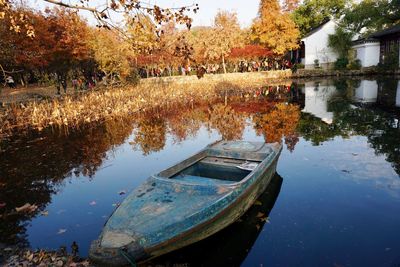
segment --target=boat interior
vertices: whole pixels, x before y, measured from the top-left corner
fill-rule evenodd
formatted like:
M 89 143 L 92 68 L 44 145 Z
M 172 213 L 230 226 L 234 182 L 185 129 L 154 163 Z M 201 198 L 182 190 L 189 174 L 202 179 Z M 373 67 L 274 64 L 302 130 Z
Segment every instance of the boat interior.
M 186 182 L 202 183 L 202 179 L 204 183 L 205 181 L 210 179 L 219 181 L 219 183 L 227 183 L 238 182 L 245 178 L 261 161 L 249 161 L 237 159 L 218 157 L 207 156 L 198 161 L 193 164 L 174 174 L 169 177 L 171 179 L 175 179 Z M 249 163 L 251 165 L 249 168 Z

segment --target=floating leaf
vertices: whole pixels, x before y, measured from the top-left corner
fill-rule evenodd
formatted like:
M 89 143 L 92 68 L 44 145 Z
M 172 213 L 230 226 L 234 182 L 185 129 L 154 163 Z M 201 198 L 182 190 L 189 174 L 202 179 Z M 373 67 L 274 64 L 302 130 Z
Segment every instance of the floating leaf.
M 16 211 L 19 212 L 25 212 L 30 213 L 35 211 L 38 207 L 36 205 L 32 205 L 29 203 L 24 204 L 23 206 L 15 208 Z
M 262 204 L 262 202 L 258 200 L 256 200 L 253 205 L 261 206 Z
M 49 213 L 46 209 L 44 212 L 43 210 L 40 214 L 44 216 L 48 216 Z
M 62 234 L 66 232 L 68 230 L 66 229 L 58 229 L 60 230 L 56 233 L 58 234 Z
M 263 217 L 266 215 L 264 213 L 260 212 L 259 211 L 256 217 L 259 218 Z

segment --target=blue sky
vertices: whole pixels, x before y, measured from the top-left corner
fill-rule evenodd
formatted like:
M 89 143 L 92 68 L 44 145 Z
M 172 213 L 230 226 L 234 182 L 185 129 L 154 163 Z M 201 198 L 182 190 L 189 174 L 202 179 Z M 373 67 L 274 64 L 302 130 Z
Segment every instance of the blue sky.
M 198 14 L 190 16 L 194 19 L 193 24 L 194 26 L 205 25 L 211 25 L 214 17 L 219 10 L 225 10 L 237 12 L 239 21 L 243 27 L 250 26 L 251 22 L 257 15 L 259 0 L 195 0 L 145 0 L 142 2 L 159 5 L 163 7 L 177 7 L 190 5 L 194 3 L 198 3 L 200 7 Z M 46 6 L 53 6 L 41 0 L 28 0 L 31 6 L 39 8 L 43 8 Z M 89 3 L 93 3 L 96 5 L 106 2 L 106 0 L 89 0 Z M 87 18 L 90 22 L 94 21 L 90 14 L 83 13 L 83 16 Z M 79 0 L 62 0 L 66 3 L 74 3 L 79 4 Z

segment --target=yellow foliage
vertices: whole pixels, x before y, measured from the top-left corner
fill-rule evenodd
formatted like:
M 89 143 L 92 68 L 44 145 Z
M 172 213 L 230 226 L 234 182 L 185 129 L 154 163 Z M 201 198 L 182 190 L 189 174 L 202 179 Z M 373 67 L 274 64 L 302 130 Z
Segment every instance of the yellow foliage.
M 277 0 L 262 0 L 260 6 L 258 18 L 254 22 L 251 28 L 251 34 L 250 36 L 252 40 L 272 50 L 276 55 L 282 55 L 290 50 L 298 48 L 299 31 L 295 24 L 287 13 L 283 13 L 280 8 L 279 4 Z

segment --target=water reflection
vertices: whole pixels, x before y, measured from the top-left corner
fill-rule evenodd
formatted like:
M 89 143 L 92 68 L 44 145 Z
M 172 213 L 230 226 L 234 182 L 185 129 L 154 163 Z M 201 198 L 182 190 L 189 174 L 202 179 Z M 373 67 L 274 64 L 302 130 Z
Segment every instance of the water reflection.
M 304 86 L 305 98 L 305 106 L 302 112 L 309 113 L 320 119 L 326 123 L 331 124 L 333 120 L 333 113 L 328 110 L 328 101 L 337 91 L 331 80 L 324 80 L 322 81 L 310 82 L 306 82 Z
M 132 130 L 132 124 L 127 121 L 122 120 L 118 121 L 109 121 L 97 128 L 85 129 L 78 133 L 71 133 L 67 138 L 63 135 L 55 135 L 51 134 L 10 141 L 5 145 L 5 150 L 0 152 L 0 202 L 6 205 L 1 209 L 0 232 L 0 243 L 17 243 L 28 244 L 25 234 L 27 222 L 40 214 L 51 200 L 53 194 L 57 194 L 64 186 L 67 178 L 73 176 L 77 177 L 81 175 L 90 178 L 98 171 L 108 154 L 115 147 L 125 142 Z M 14 208 L 22 206 L 27 203 L 38 205 L 38 209 L 32 213 L 16 213 Z
M 320 147 L 319 157 L 323 159 L 325 151 L 321 144 L 341 144 L 350 139 L 361 138 L 361 143 L 374 151 L 375 155 L 365 148 L 353 153 L 343 154 L 337 153 L 329 159 L 328 167 L 358 181 L 372 180 L 393 191 L 400 188 L 400 113 L 399 108 L 400 89 L 399 80 L 384 78 L 376 81 L 362 80 L 317 80 L 289 85 L 269 86 L 241 94 L 221 94 L 220 98 L 188 107 L 178 105 L 146 112 L 124 120 L 108 121 L 94 128 L 85 129 L 68 135 L 48 133 L 1 142 L 0 159 L 0 243 L 21 243 L 26 245 L 42 237 L 33 237 L 26 234 L 32 223 L 45 232 L 47 228 L 38 223 L 43 217 L 42 212 L 54 203 L 56 197 L 66 197 L 61 204 L 70 206 L 70 215 L 54 219 L 74 225 L 95 222 L 94 233 L 84 237 L 86 243 L 96 237 L 104 219 L 124 196 L 116 194 L 120 189 L 132 189 L 142 180 L 129 180 L 132 173 L 143 179 L 165 167 L 172 161 L 171 155 L 182 153 L 182 158 L 197 142 L 203 146 L 220 138 L 226 139 L 259 138 L 267 142 L 282 141 L 292 156 L 296 156 L 296 151 L 303 151 L 305 147 Z M 186 254 L 204 264 L 219 264 L 222 255 L 231 255 L 232 265 L 241 263 L 246 254 L 238 251 L 233 239 L 248 236 L 243 242 L 250 248 L 259 233 L 254 220 L 249 218 L 230 227 L 236 231 L 249 230 L 247 234 L 234 235 L 229 231 L 221 238 L 224 242 L 213 239 L 196 248 L 200 250 L 215 243 L 220 245 L 214 255 L 200 261 L 201 255 L 191 249 L 178 255 L 168 255 L 160 264 L 171 262 L 196 262 L 186 258 Z M 101 196 L 98 201 L 107 197 L 110 202 L 98 214 L 70 203 L 81 197 L 65 190 L 73 188 L 76 192 L 82 185 L 69 185 L 77 180 L 88 181 L 85 186 Z M 33 213 L 16 213 L 14 209 L 26 203 L 36 204 L 39 208 Z M 325 163 L 319 159 L 312 162 L 300 162 L 304 172 L 313 172 L 307 167 Z M 126 157 L 124 161 L 110 171 L 106 168 L 112 161 Z M 119 177 L 126 177 L 125 187 L 115 188 Z M 68 231 L 61 240 L 76 240 Z M 226 240 L 231 237 L 233 245 L 225 250 Z M 94 199 L 83 199 L 86 206 Z M 121 147 L 130 153 L 120 152 Z M 282 155 L 281 162 L 289 155 Z M 133 167 L 133 161 L 140 162 Z M 212 248 L 208 253 L 215 253 Z M 387 163 L 383 169 L 382 162 Z M 61 210 L 66 208 L 56 206 Z
M 364 80 L 362 81 L 361 81 L 359 86 L 355 89 L 354 99 L 356 102 L 365 103 L 376 103 L 378 95 L 378 85 L 377 81 Z
M 283 180 L 279 174 L 275 174 L 266 190 L 258 199 L 255 203 L 238 221 L 216 234 L 206 239 L 171 253 L 165 255 L 150 262 L 149 266 L 196 266 L 240 266 L 247 256 L 264 227 L 272 210 L 280 192 Z M 208 248 L 206 254 L 204 248 Z

